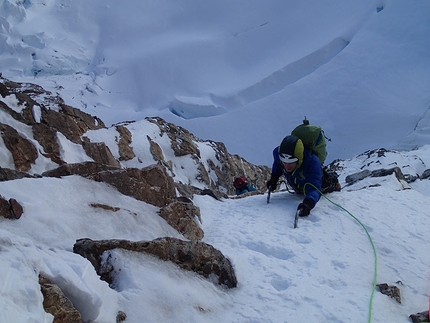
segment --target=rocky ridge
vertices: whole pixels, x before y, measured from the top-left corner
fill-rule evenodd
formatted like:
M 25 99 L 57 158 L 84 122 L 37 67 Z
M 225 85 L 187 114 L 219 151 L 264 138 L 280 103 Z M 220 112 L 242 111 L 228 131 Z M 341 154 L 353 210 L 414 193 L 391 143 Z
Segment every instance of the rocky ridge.
M 0 181 L 9 181 L 24 178 L 63 177 L 73 175 L 78 175 L 94 181 L 107 183 L 123 194 L 158 207 L 160 216 L 183 236 L 183 240 L 169 237 L 161 237 L 153 241 L 134 242 L 123 240 L 94 241 L 87 239 L 78 240 L 74 248 L 75 252 L 89 259 L 97 273 L 114 287 L 115 271 L 108 263 L 102 261 L 103 255 L 113 249 L 121 249 L 147 253 L 176 264 L 186 270 L 194 271 L 216 283 L 231 288 L 238 284 L 229 260 L 218 250 L 202 242 L 204 235 L 201 225 L 200 209 L 192 203 L 194 194 L 206 194 L 218 199 L 227 198 L 235 193 L 232 183 L 235 176 L 245 175 L 253 186 L 263 191 L 270 172 L 269 167 L 253 165 L 237 155 L 229 154 L 223 143 L 199 139 L 185 129 L 157 117 L 149 118 L 139 122 L 125 122 L 108 127 L 98 118 L 65 104 L 61 97 L 45 90 L 37 84 L 17 83 L 0 77 L 0 132 L 3 142 L 0 149 L 3 156 L 0 168 Z M 54 315 L 56 322 L 81 322 L 81 317 L 50 278 L 40 276 L 40 282 L 46 311 Z M 0 197 L 0 216 L 15 221 L 26 214 L 17 199 Z M 195 170 L 193 179 L 180 174 L 185 165 L 190 165 Z M 108 132 L 112 139 L 108 143 L 98 140 L 98 132 Z M 119 207 L 93 203 L 92 207 L 115 211 Z M 75 156 L 65 155 L 66 146 L 76 152 Z
M 194 194 L 209 195 L 216 199 L 245 197 L 251 194 L 261 194 L 265 189 L 265 182 L 270 176 L 270 168 L 253 165 L 239 156 L 229 154 L 224 144 L 208 140 L 201 140 L 186 130 L 158 117 L 148 118 L 141 121 L 128 121 L 108 127 L 100 119 L 65 104 L 59 96 L 46 91 L 38 85 L 13 82 L 0 77 L 0 126 L 3 143 L 0 147 L 1 160 L 0 169 L 0 181 L 10 181 L 25 178 L 62 177 L 77 175 L 92 181 L 102 182 L 114 187 L 123 194 L 157 207 L 159 216 L 182 235 L 182 239 L 170 237 L 160 237 L 151 241 L 104 240 L 78 239 L 73 247 L 74 252 L 89 260 L 97 274 L 114 289 L 116 270 L 111 256 L 115 249 L 145 253 L 173 263 L 183 269 L 192 271 L 216 284 L 232 288 L 237 287 L 237 280 L 231 263 L 220 251 L 202 241 L 204 234 L 200 224 L 202 220 L 199 208 L 193 202 Z M 412 152 L 408 154 L 380 148 L 368 151 L 350 160 L 337 160 L 328 165 L 329 169 L 337 171 L 344 190 L 355 190 L 378 185 L 382 178 L 393 177 L 399 190 L 410 188 L 408 184 L 418 179 L 430 178 L 430 171 L 422 160 Z M 63 294 L 52 277 L 36 276 L 40 283 L 46 311 L 54 315 L 56 322 L 83 322 L 76 310 Z M 6 221 L 16 221 L 26 214 L 18 199 L 11 197 L 7 199 L 0 196 L 0 216 Z M 244 174 L 259 191 L 238 197 L 234 196 L 233 177 Z M 93 208 L 117 212 L 122 206 L 94 203 Z M 125 321 L 126 313 L 118 312 L 117 322 Z M 65 154 L 66 147 L 76 153 L 72 156 Z M 106 141 L 100 140 L 107 135 L 111 139 Z

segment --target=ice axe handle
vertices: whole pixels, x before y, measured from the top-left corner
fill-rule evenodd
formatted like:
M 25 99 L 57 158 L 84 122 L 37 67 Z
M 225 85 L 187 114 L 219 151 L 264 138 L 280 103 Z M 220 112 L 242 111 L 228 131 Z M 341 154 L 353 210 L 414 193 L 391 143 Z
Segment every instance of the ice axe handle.
M 298 219 L 302 211 L 302 209 L 298 209 L 296 212 L 294 222 L 294 228 L 297 228 L 298 224 Z

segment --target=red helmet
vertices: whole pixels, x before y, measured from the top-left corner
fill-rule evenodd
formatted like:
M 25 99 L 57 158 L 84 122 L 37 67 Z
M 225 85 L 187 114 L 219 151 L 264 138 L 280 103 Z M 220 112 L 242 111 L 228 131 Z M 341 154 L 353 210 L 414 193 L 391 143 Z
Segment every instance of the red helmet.
M 245 177 L 241 176 L 242 177 L 236 177 L 233 183 L 233 185 L 235 188 L 239 188 L 239 189 L 244 187 L 247 183 L 247 181 Z

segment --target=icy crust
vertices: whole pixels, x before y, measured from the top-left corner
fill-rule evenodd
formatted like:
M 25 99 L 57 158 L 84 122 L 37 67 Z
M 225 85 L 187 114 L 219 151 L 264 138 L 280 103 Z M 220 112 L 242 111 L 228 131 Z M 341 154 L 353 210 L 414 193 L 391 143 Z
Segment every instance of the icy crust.
M 172 113 L 185 119 L 189 119 L 214 116 L 226 113 L 233 108 L 237 108 L 258 100 L 263 99 L 279 91 L 309 75 L 325 64 L 326 64 L 348 46 L 349 41 L 341 38 L 336 38 L 321 48 L 283 67 L 260 80 L 256 83 L 241 90 L 237 93 L 231 96 L 217 96 L 212 94 L 210 98 L 196 97 L 176 97 L 171 103 L 169 108 Z
M 209 117 L 218 115 L 228 112 L 225 108 L 213 104 L 211 100 L 209 100 L 202 98 L 178 97 L 170 103 L 169 109 L 172 113 L 181 117 L 185 119 L 189 119 L 205 117 Z

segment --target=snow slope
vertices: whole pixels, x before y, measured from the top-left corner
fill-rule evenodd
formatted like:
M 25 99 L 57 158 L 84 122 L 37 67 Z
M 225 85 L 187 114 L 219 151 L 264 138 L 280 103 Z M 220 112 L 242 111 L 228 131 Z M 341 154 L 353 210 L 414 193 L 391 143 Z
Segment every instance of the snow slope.
M 340 181 L 370 163 L 369 168 L 400 166 L 405 173 L 420 173 L 429 168 L 430 2 L 421 0 L 406 3 L 400 0 L 330 1 L 219 1 L 207 3 L 192 0 L 138 1 L 3 0 L 0 4 L 0 73 L 11 80 L 34 82 L 62 95 L 68 104 L 98 116 L 108 124 L 156 115 L 186 128 L 200 138 L 225 142 L 230 153 L 236 153 L 257 164 L 271 165 L 271 151 L 306 115 L 312 123 L 321 125 L 331 139 L 328 161 L 339 158 L 346 159 Z M 196 196 L 194 202 L 201 208 L 205 242 L 212 244 L 231 259 L 239 280 L 238 288 L 227 291 L 201 278 L 151 257 L 121 252 L 116 254 L 121 275 L 115 291 L 97 277 L 88 261 L 71 252 L 75 240 L 84 237 L 96 239 L 125 238 L 132 240 L 148 240 L 160 236 L 179 236 L 157 214 L 153 207 L 121 195 L 108 186 L 73 176 L 61 179 L 26 179 L 0 183 L 0 194 L 6 198 L 14 197 L 23 204 L 25 213 L 18 222 L 0 218 L 0 322 L 52 322 L 52 316 L 44 312 L 37 276 L 41 272 L 59 284 L 81 312 L 85 321 L 112 322 L 118 310 L 127 312 L 127 322 L 233 322 L 410 322 L 408 315 L 427 310 L 430 290 L 430 265 L 428 223 L 429 180 L 416 180 L 409 190 L 402 190 L 393 176 L 366 179 L 322 199 L 308 218 L 300 220 L 298 229 L 292 229 L 293 214 L 301 199 L 286 192 L 274 193 L 268 205 L 264 195 L 219 201 L 206 196 Z M 395 284 L 402 290 L 402 305 L 376 291 L 372 299 L 375 268 L 373 241 L 377 258 L 377 283 Z M 401 154 L 389 155 L 382 166 L 357 154 L 379 147 L 407 149 Z M 117 213 L 89 207 L 94 202 L 112 204 L 122 208 Z M 64 144 L 64 154 L 73 160 L 83 158 L 76 147 Z M 39 161 L 38 170 L 48 169 L 54 166 Z M 1 149 L 2 167 L 10 161 Z
M 121 194 L 111 187 L 75 176 L 62 178 L 24 179 L 0 183 L 1 194 L 6 198 L 14 197 L 23 204 L 24 214 L 18 221 L 0 219 L 1 262 L 0 267 L 0 318 L 2 322 L 51 322 L 52 317 L 44 312 L 37 277 L 41 272 L 59 285 L 80 311 L 85 321 L 112 322 L 119 309 L 127 313 L 127 322 L 177 322 L 297 322 L 301 321 L 360 322 L 410 322 L 408 315 L 427 310 L 430 290 L 430 239 L 428 235 L 428 199 L 430 195 L 430 180 L 418 180 L 411 184 L 411 189 L 404 190 L 394 175 L 376 178 L 368 178 L 345 187 L 344 176 L 358 170 L 365 163 L 376 164 L 376 160 L 357 157 L 342 162 L 345 172 L 341 173 L 343 191 L 330 194 L 321 200 L 308 218 L 300 218 L 298 228 L 293 229 L 294 214 L 301 197 L 286 192 L 272 193 L 269 205 L 264 195 L 218 201 L 208 196 L 194 196 L 194 203 L 200 207 L 205 236 L 203 241 L 213 245 L 232 261 L 238 280 L 238 288 L 226 290 L 194 274 L 152 257 L 124 251 L 112 252 L 119 273 L 115 290 L 99 279 L 89 262 L 71 251 L 78 238 L 148 240 L 164 236 L 181 237 L 156 212 L 156 208 Z M 394 162 L 408 174 L 429 166 L 430 160 L 430 145 L 420 150 L 405 154 L 389 153 L 386 158 L 379 158 L 379 166 L 388 168 Z M 373 282 L 399 286 L 401 291 L 402 305 L 376 290 L 373 295 Z M 89 207 L 93 202 L 121 208 L 116 212 Z

